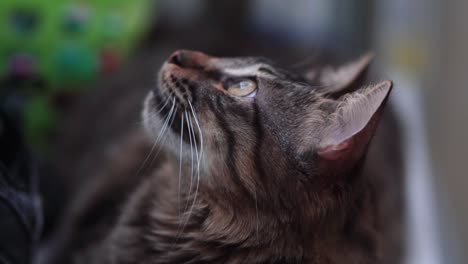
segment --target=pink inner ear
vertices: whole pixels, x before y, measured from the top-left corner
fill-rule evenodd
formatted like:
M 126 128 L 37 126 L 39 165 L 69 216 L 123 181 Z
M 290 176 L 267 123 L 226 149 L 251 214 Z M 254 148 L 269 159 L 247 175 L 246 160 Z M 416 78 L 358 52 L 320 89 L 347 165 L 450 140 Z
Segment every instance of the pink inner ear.
M 338 144 L 329 145 L 325 147 L 319 149 L 318 152 L 319 156 L 326 159 L 333 160 L 339 159 L 346 152 L 344 151 L 348 149 L 349 148 L 351 139 L 348 139 Z

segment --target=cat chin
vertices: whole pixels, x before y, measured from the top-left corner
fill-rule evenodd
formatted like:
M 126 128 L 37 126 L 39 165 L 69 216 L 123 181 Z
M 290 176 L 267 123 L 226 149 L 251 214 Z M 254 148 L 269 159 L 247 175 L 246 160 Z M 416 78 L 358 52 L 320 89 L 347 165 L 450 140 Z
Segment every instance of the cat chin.
M 180 156 L 180 137 L 175 135 L 170 128 L 166 128 L 164 135 L 159 135 L 164 125 L 164 121 L 161 117 L 157 112 L 157 108 L 155 105 L 154 96 L 154 92 L 150 91 L 146 97 L 144 101 L 143 108 L 141 115 L 144 130 L 147 136 L 152 142 L 156 142 L 158 139 L 158 144 L 167 151 L 168 151 L 177 156 Z M 190 149 L 190 145 L 184 142 L 184 146 L 182 156 L 188 160 L 191 156 Z
M 150 91 L 146 97 L 143 104 L 143 109 L 141 115 L 141 116 L 143 123 L 143 127 L 146 133 L 150 138 L 154 138 L 157 137 L 163 125 L 163 121 L 156 112 L 154 99 L 154 95 L 153 91 Z

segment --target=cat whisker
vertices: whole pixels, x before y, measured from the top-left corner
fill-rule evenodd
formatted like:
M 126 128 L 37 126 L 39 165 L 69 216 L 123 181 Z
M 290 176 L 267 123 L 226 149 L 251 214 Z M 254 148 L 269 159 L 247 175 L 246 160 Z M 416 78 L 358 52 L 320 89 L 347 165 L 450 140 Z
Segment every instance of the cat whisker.
M 193 139 L 193 143 L 195 151 L 195 161 L 199 160 L 198 159 L 198 149 L 196 137 L 195 132 L 193 126 L 192 120 L 189 113 L 189 115 L 186 116 L 188 116 L 189 128 L 190 133 Z M 192 158 L 191 177 L 191 181 L 189 193 L 189 198 L 190 196 L 193 184 L 193 177 L 195 176 L 193 163 L 193 155 Z M 188 206 L 188 200 L 186 206 L 185 210 L 187 210 Z M 187 221 L 190 216 L 190 212 L 187 219 Z
M 199 178 L 199 166 L 200 156 L 198 150 L 197 142 L 193 125 L 190 115 L 188 115 L 189 128 L 191 132 L 191 136 L 193 137 L 193 143 L 195 150 L 195 156 L 197 163 L 198 174 L 194 174 L 193 167 L 192 165 L 191 178 L 191 185 L 189 193 L 189 197 L 190 197 L 192 186 L 192 181 L 194 176 L 196 175 L 197 179 L 197 183 L 193 200 L 192 204 L 189 211 L 188 212 L 186 219 L 183 226 L 182 227 L 182 231 L 183 231 L 189 220 L 191 216 L 196 199 L 198 194 Z M 187 200 L 186 208 L 186 210 L 188 205 L 188 201 Z M 193 115 L 193 110 L 192 113 Z
M 194 153 L 193 148 L 192 137 L 191 124 L 187 110 L 185 113 L 187 122 L 187 126 L 189 135 L 189 139 L 191 150 L 191 170 L 190 179 L 189 192 L 187 196 L 188 198 L 191 194 L 192 187 L 193 181 L 193 164 L 194 164 L 193 159 L 193 155 Z M 188 200 L 185 206 L 184 211 L 186 211 L 188 206 Z
M 169 112 L 164 119 L 164 121 L 163 125 L 160 130 L 158 136 L 156 138 L 156 142 L 158 141 L 166 127 L 172 115 L 173 110 L 175 107 L 175 97 L 172 101 L 172 106 Z M 152 116 L 156 115 L 156 113 L 152 113 Z
M 183 231 L 189 220 L 192 214 L 197 199 L 199 186 L 200 178 L 200 162 L 202 157 L 203 151 L 203 134 L 194 110 L 192 105 L 190 101 L 188 101 L 191 110 L 191 114 L 192 114 L 198 129 L 200 137 L 200 152 L 199 154 L 198 150 L 195 134 L 193 127 L 193 124 L 191 120 L 190 115 L 188 115 L 188 122 L 190 123 L 191 133 L 193 136 L 194 142 L 197 161 L 197 183 L 195 192 L 191 207 L 190 208 L 183 226 L 182 227 L 182 231 Z M 193 172 L 192 170 L 192 175 L 190 176 L 193 176 Z
M 166 107 L 168 103 L 172 101 L 174 104 L 174 99 L 176 98 L 172 95 L 168 96 L 164 102 L 164 103 L 159 104 L 157 105 L 162 105 L 157 111 L 149 113 L 149 115 L 152 119 L 153 118 L 160 114 Z M 165 120 L 167 117 L 166 115 Z
M 179 168 L 178 195 L 178 200 L 179 214 L 179 218 L 181 214 L 181 203 L 180 199 L 181 189 L 181 178 L 182 170 L 183 150 L 183 140 L 184 122 L 184 116 L 182 113 L 181 122 L 181 130 L 180 143 Z
M 176 108 L 174 109 L 170 109 L 172 110 L 170 114 L 170 120 L 169 124 L 165 127 L 165 131 L 163 131 L 162 136 L 160 140 L 160 144 L 158 144 L 159 146 L 151 162 L 152 163 L 162 149 L 165 141 L 169 133 L 168 132 L 174 121 L 176 117 L 176 113 L 178 108 L 177 104 L 174 102 L 176 106 Z M 174 99 L 175 101 L 175 98 Z
M 173 104 L 165 121 L 162 128 L 161 129 L 156 139 L 156 143 L 160 143 L 159 142 L 164 134 L 172 117 L 173 112 L 176 105 L 175 101 L 175 97 L 173 100 Z
M 190 212 L 188 217 L 190 217 L 192 211 L 196 202 L 199 187 L 200 179 L 200 166 L 201 160 L 203 153 L 203 134 L 197 118 L 196 114 L 190 101 L 189 99 L 188 101 L 189 105 L 194 119 L 199 132 L 200 140 L 200 153 L 198 153 L 197 164 L 197 181 L 194 199 L 191 207 Z M 192 129 L 193 131 L 193 126 Z
M 155 115 L 160 113 L 166 106 L 170 100 L 173 96 L 172 95 L 168 97 L 165 101 L 164 105 L 155 113 L 153 114 Z M 175 99 L 175 98 L 176 97 L 172 98 Z
M 200 152 L 199 161 L 200 161 L 202 156 L 201 155 L 203 151 L 203 134 L 200 126 L 199 123 L 196 113 L 194 110 L 190 100 L 188 100 L 189 105 L 193 116 L 197 127 L 199 131 L 200 135 Z M 200 165 L 199 163 L 198 165 Z
M 175 97 L 173 100 L 173 106 L 172 106 L 167 119 L 165 122 L 165 124 L 161 130 L 156 141 L 158 146 L 157 150 L 156 151 L 151 160 L 150 164 L 153 164 L 154 161 L 162 149 L 164 144 L 163 144 L 167 136 L 169 129 L 172 125 L 174 121 L 176 116 L 176 112 L 178 108 L 177 104 L 175 101 Z
M 148 154 L 135 174 L 138 175 L 140 174 L 142 169 L 144 168 L 147 163 L 149 159 L 152 155 L 159 142 L 158 143 L 159 138 L 163 131 L 166 124 L 170 118 L 171 117 L 172 109 L 175 105 L 175 97 L 173 100 L 173 105 L 169 114 L 168 113 L 164 120 L 163 126 L 160 131 L 157 138 L 156 139 L 152 145 L 152 146 Z M 165 107 L 169 101 L 170 99 L 170 97 L 169 96 L 166 100 L 166 102 L 163 107 Z M 163 108 L 159 109 L 162 110 L 162 109 Z
M 177 103 L 173 101 L 176 99 L 175 96 L 171 95 L 168 97 L 167 97 L 163 105 L 162 103 L 158 105 L 162 105 L 157 111 L 153 112 L 152 112 L 149 114 L 151 118 L 153 118 L 159 115 L 167 106 L 169 102 L 175 103 L 177 106 Z M 167 115 L 165 119 L 168 117 Z
M 190 183 L 188 193 L 186 197 L 187 200 L 185 204 L 183 212 L 185 213 L 186 212 L 188 208 L 189 198 L 191 195 L 192 188 L 193 182 L 193 163 L 194 165 L 193 158 L 194 151 L 193 149 L 194 141 L 192 141 L 192 125 L 190 117 L 187 111 L 184 111 L 185 116 L 186 120 L 190 146 L 191 156 L 191 164 Z M 188 217 L 186 220 L 182 225 L 182 220 L 179 224 L 179 225 L 176 237 L 174 244 L 176 244 L 182 233 L 188 221 Z M 194 139 L 195 141 L 195 137 L 193 134 Z

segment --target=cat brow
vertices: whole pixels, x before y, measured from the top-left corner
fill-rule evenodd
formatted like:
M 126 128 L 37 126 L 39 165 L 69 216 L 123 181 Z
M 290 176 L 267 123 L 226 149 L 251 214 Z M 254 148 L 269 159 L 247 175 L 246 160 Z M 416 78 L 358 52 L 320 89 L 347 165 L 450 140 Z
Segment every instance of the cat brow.
M 269 74 L 273 76 L 277 76 L 276 75 L 275 71 L 268 67 L 262 66 L 258 69 L 258 71 L 262 71 L 261 72 Z
M 240 76 L 255 75 L 268 78 L 277 77 L 273 74 L 273 70 L 269 70 L 268 66 L 262 63 L 258 63 L 260 64 L 256 64 L 245 67 L 239 68 L 233 68 L 223 69 L 223 72 L 230 75 L 236 76 Z

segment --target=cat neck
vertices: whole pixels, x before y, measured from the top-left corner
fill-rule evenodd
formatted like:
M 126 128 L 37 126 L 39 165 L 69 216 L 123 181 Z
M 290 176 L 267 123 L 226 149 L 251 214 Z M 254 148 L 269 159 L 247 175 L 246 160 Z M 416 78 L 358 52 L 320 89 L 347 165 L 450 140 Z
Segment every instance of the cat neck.
M 257 259 L 259 263 L 266 262 L 270 263 L 272 259 L 285 260 L 280 263 L 316 263 L 320 260 L 332 260 L 342 248 L 355 247 L 354 236 L 349 235 L 359 231 L 359 239 L 367 239 L 365 234 L 369 231 L 363 229 L 362 219 L 368 210 L 366 206 L 360 207 L 336 205 L 332 207 L 324 204 L 324 198 L 320 205 L 312 203 L 314 195 L 301 195 L 301 189 L 292 195 L 304 200 L 287 205 L 282 203 L 288 194 L 277 193 L 274 200 L 266 201 L 265 193 L 258 192 L 256 197 L 239 195 L 231 190 L 214 189 L 205 181 L 200 182 L 197 200 L 193 203 L 194 195 L 185 195 L 190 199 L 178 198 L 178 185 L 175 168 L 161 177 L 156 177 L 142 187 L 133 198 L 128 208 L 133 208 L 122 222 L 128 224 L 121 225 L 113 235 L 114 247 L 124 241 L 129 241 L 122 254 L 145 255 L 152 251 L 147 248 L 155 247 L 154 259 L 161 259 L 161 263 L 180 263 L 181 258 L 196 260 L 206 263 L 242 263 L 242 259 Z M 228 179 L 231 175 L 226 174 L 227 170 L 218 170 L 216 175 L 208 176 Z M 133 240 L 143 236 L 147 242 L 144 246 Z M 360 254 L 361 250 L 352 250 L 353 254 Z M 348 197 L 349 202 L 357 197 Z M 187 208 L 182 214 L 180 208 Z M 354 208 L 347 211 L 343 208 Z M 328 263 L 341 263 L 329 261 Z M 115 254 L 120 254 L 118 249 Z
M 274 247 L 284 255 L 298 256 L 300 248 L 309 250 L 329 241 L 339 241 L 343 239 L 345 229 L 355 228 L 353 219 L 357 219 L 359 214 L 365 214 L 366 208 L 357 208 L 349 205 L 361 199 L 364 193 L 358 191 L 350 192 L 341 187 L 333 187 L 312 193 L 307 191 L 305 186 L 298 185 L 294 187 L 296 191 L 291 197 L 291 186 L 283 186 L 275 194 L 263 192 L 257 186 L 251 189 L 247 186 L 240 187 L 236 185 L 235 176 L 229 169 L 219 169 L 201 177 L 205 177 L 234 181 L 229 184 L 225 183 L 221 186 L 231 186 L 231 188 L 222 189 L 216 188 L 205 183 L 200 185 L 199 196 L 196 205 L 191 213 L 195 218 L 189 221 L 192 227 L 198 226 L 199 230 L 192 229 L 205 241 L 210 239 L 214 243 L 224 243 L 228 245 L 240 245 L 244 248 L 250 248 L 254 249 Z M 326 199 L 331 196 L 342 196 L 338 204 L 335 199 Z M 287 175 L 292 178 L 297 175 Z

